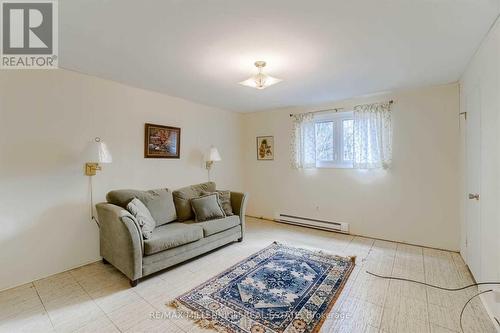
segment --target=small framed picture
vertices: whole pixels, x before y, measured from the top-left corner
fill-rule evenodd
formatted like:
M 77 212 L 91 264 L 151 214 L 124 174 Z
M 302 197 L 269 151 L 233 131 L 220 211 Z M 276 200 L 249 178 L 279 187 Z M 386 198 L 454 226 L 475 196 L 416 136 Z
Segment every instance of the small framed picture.
M 160 125 L 145 123 L 145 131 L 144 158 L 180 158 L 180 148 L 181 128 Z
M 261 137 L 257 137 L 257 160 L 274 160 L 274 137 L 272 136 L 263 136 Z

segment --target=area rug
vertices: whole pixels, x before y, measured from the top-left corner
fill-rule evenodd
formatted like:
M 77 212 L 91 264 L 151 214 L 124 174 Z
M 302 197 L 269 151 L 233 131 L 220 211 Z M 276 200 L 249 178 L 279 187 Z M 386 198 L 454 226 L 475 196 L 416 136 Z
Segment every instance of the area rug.
M 202 284 L 177 298 L 169 305 L 177 308 L 178 315 L 187 317 L 197 322 L 199 326 L 214 329 L 220 332 L 278 333 L 287 332 L 317 332 L 320 328 L 341 292 L 354 266 L 354 257 L 342 257 L 321 252 L 287 246 L 276 242 L 266 248 L 256 253 Z

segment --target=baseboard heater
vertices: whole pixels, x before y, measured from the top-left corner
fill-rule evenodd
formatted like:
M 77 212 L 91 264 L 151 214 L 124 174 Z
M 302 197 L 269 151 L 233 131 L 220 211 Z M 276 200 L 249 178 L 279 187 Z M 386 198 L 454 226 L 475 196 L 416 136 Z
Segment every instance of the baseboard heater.
M 345 233 L 349 233 L 349 225 L 346 223 L 341 223 L 329 221 L 310 218 L 296 216 L 285 214 L 279 213 L 281 214 L 276 215 L 275 221 L 290 224 L 318 229 L 338 232 Z

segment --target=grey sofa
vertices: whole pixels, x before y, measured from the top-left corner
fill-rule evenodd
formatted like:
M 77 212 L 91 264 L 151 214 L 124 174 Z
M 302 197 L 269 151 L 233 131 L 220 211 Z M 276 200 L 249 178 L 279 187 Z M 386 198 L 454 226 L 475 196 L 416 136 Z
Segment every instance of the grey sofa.
M 100 253 L 105 263 L 110 263 L 129 278 L 131 286 L 136 286 L 140 278 L 187 260 L 229 243 L 237 241 L 242 241 L 245 229 L 245 214 L 247 194 L 231 191 L 231 204 L 234 215 L 219 219 L 203 222 L 194 222 L 189 202 L 191 198 L 199 196 L 204 191 L 213 192 L 217 189 L 214 182 L 209 182 L 182 188 L 172 192 L 167 189 L 163 189 L 147 191 L 127 190 L 110 191 L 106 198 L 108 202 L 96 204 L 100 227 Z M 156 226 L 149 239 L 143 239 L 140 227 L 135 219 L 124 207 L 135 197 L 144 202 L 149 209 L 156 222 Z

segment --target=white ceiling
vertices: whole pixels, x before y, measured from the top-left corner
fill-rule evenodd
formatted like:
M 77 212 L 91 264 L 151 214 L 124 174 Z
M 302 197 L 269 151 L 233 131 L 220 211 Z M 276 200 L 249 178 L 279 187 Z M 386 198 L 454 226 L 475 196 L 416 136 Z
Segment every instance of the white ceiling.
M 234 0 L 59 0 L 60 67 L 66 68 L 187 99 L 204 104 L 241 112 L 256 111 L 288 106 L 315 105 L 381 91 L 457 81 L 468 62 L 500 10 L 500 0 L 256 0 L 252 1 Z M 285 81 L 261 91 L 242 86 L 237 83 L 254 74 L 254 60 L 267 60 L 266 72 Z

